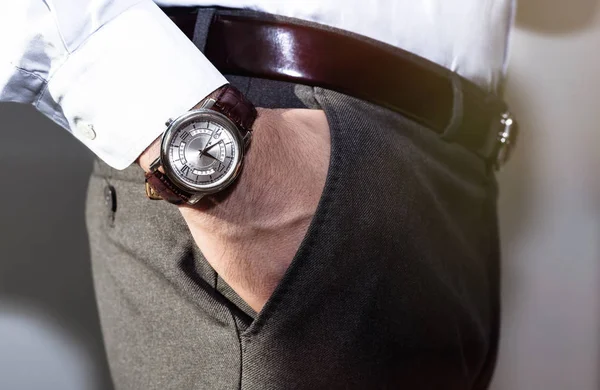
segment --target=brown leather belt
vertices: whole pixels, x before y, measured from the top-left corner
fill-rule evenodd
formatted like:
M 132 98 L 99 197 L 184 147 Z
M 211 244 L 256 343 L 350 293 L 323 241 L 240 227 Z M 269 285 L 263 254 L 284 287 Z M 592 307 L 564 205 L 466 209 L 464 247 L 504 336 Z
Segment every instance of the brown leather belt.
M 364 37 L 317 25 L 294 24 L 292 19 L 283 19 L 260 13 L 222 13 L 216 12 L 210 25 L 204 51 L 207 58 L 224 74 L 270 79 L 326 88 L 365 100 L 402 114 L 440 134 L 446 141 L 459 143 L 497 167 L 506 161 L 514 143 L 518 129 L 505 104 L 498 96 L 484 91 L 476 85 L 443 67 L 403 50 Z M 193 9 L 168 8 L 164 10 L 187 36 L 192 40 L 197 15 Z M 461 117 L 457 126 L 451 126 L 457 111 Z M 462 109 L 455 111 L 457 102 Z

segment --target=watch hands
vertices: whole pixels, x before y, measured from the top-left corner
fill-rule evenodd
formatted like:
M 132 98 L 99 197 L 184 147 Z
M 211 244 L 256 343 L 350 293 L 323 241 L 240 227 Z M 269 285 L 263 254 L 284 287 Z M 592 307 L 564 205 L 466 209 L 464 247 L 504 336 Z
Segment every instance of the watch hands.
M 209 152 L 207 151 L 211 149 L 215 146 L 217 145 L 222 141 L 218 141 L 220 142 L 215 143 L 208 147 L 203 150 L 202 153 L 204 153 Z
M 213 144 L 204 148 L 203 150 L 199 151 L 200 155 L 201 156 L 206 155 L 209 150 L 220 143 L 220 141 L 218 142 Z
M 214 129 L 211 134 L 206 143 L 204 147 L 200 152 L 201 155 L 205 153 L 209 144 L 212 139 L 214 134 L 217 129 Z
M 216 157 L 209 153 L 207 153 L 208 149 L 211 149 L 209 148 L 205 151 L 207 152 L 200 151 L 200 157 L 204 156 L 209 157 L 215 160 L 220 161 L 222 161 L 217 157 Z

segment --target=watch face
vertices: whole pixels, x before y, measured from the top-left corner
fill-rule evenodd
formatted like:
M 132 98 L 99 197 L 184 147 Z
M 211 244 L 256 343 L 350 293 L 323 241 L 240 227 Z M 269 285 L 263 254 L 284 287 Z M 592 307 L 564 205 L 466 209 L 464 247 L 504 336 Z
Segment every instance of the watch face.
M 201 111 L 193 111 L 177 119 L 166 132 L 162 145 L 162 159 L 167 175 L 181 186 L 190 191 L 207 193 L 219 191 L 231 183 L 237 174 L 241 161 L 243 151 L 241 138 L 237 129 L 227 118 L 213 111 L 203 110 Z

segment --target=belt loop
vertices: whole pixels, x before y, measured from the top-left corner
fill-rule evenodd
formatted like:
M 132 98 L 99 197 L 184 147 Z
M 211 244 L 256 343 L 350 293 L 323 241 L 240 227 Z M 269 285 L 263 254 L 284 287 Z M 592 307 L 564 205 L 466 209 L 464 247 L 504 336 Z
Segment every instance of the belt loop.
M 196 21 L 193 36 L 193 42 L 200 51 L 204 52 L 209 31 L 211 25 L 214 17 L 216 13 L 217 9 L 213 7 L 198 7 Z
M 448 125 L 441 136 L 443 140 L 450 142 L 454 140 L 455 136 L 459 131 L 463 125 L 464 100 L 463 89 L 461 78 L 458 74 L 452 73 L 450 77 L 452 83 L 453 93 L 452 116 Z

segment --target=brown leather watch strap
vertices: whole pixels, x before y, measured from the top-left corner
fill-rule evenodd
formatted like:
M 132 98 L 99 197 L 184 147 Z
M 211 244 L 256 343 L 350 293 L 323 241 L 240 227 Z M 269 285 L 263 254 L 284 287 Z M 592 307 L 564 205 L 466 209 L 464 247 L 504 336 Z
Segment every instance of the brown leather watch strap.
M 225 85 L 208 97 L 216 100 L 211 109 L 224 115 L 228 118 L 236 125 L 240 132 L 243 138 L 251 131 L 254 122 L 257 116 L 257 111 L 251 102 L 236 88 L 230 85 Z M 180 204 L 189 201 L 193 194 L 181 189 L 164 173 L 157 169 L 146 173 L 146 194 L 151 199 L 162 199 L 174 204 Z
M 157 170 L 153 172 L 147 172 L 145 176 L 146 180 L 146 191 L 148 197 L 155 200 L 162 199 L 174 204 L 180 204 L 186 202 L 190 199 L 191 195 L 177 187 L 165 174 Z
M 225 115 L 236 125 L 241 132 L 242 138 L 250 131 L 257 116 L 257 111 L 253 104 L 236 88 L 230 85 L 226 85 L 219 90 L 216 98 L 215 99 L 216 101 L 212 109 Z

